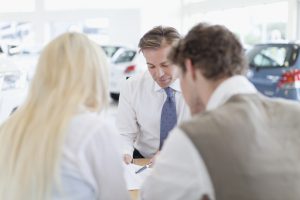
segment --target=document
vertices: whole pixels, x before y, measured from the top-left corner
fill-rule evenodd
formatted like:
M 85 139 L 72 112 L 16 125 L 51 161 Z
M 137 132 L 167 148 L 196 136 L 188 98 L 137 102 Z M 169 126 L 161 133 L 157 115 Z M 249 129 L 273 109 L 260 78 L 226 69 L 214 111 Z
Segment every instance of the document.
M 127 186 L 127 189 L 130 190 L 135 190 L 140 189 L 142 184 L 145 179 L 150 173 L 153 170 L 150 168 L 148 168 L 139 173 L 136 173 L 136 171 L 143 167 L 143 166 L 132 164 L 127 164 L 129 165 L 124 164 L 124 173 Z

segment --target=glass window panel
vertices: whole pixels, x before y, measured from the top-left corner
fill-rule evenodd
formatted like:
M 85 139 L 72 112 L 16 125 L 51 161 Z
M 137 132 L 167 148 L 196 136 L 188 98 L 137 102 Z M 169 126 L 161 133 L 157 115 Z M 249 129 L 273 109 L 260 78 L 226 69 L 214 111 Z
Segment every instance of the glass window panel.
M 58 21 L 54 21 L 49 23 L 50 30 L 52 38 L 67 31 L 74 31 L 78 32 L 85 33 L 89 38 L 97 43 L 102 44 L 107 43 L 110 39 L 110 37 L 108 33 L 109 23 L 109 19 L 107 18 L 91 18 L 91 19 L 63 21 L 64 20 Z
M 286 0 L 282 2 L 272 3 L 268 4 L 251 6 L 246 7 L 212 11 L 205 13 L 199 13 L 188 16 L 184 19 L 186 22 L 186 28 L 187 30 L 195 24 L 201 22 L 206 22 L 214 24 L 220 24 L 224 25 L 234 32 L 240 39 L 247 49 L 247 45 L 251 45 L 262 42 L 273 41 L 281 41 L 286 39 L 287 32 L 288 10 L 288 4 Z M 240 20 L 235 20 L 238 18 Z
M 34 39 L 34 33 L 31 22 L 19 21 L 7 21 L 9 22 L 4 22 L 0 23 L 0 36 L 2 51 L 8 55 L 12 55 L 17 54 L 19 50 L 18 47 L 20 44 L 29 43 L 33 43 Z

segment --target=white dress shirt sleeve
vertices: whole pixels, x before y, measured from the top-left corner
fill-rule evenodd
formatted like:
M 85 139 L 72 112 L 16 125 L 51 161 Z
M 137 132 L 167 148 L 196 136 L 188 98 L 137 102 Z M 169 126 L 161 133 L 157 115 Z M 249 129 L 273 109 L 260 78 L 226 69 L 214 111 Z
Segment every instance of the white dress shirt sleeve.
M 183 133 L 181 129 L 175 128 L 169 136 L 156 162 L 152 172 L 145 181 L 141 189 L 141 194 L 140 198 L 143 200 L 161 200 L 159 199 L 168 200 L 180 200 L 184 199 L 195 200 L 199 200 L 203 194 L 208 194 L 214 200 L 213 188 L 205 165 L 199 153 L 196 149 L 194 145 L 187 136 Z
M 81 158 L 86 163 L 81 166 L 81 171 L 85 177 L 89 176 L 90 181 L 92 179 L 96 188 L 97 194 L 99 200 L 129 200 L 129 194 L 126 185 L 123 172 L 122 157 L 120 149 L 120 136 L 116 133 L 116 129 L 114 129 L 106 125 L 107 126 L 101 126 L 99 130 L 83 145 Z
M 128 81 L 125 81 L 120 93 L 120 95 L 117 112 L 116 123 L 122 137 L 123 149 L 122 148 L 123 154 L 127 154 L 132 155 L 134 149 L 133 145 L 138 133 L 139 129 L 136 116 L 136 113 L 134 109 L 132 99 L 131 97 L 133 92 L 131 86 L 131 80 L 126 80 Z

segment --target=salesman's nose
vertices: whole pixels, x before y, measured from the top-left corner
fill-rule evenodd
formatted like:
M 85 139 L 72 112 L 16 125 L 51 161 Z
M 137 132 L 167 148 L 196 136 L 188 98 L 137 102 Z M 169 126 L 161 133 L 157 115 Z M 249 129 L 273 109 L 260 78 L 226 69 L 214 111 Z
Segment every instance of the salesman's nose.
M 156 73 L 158 76 L 159 77 L 163 76 L 164 74 L 164 72 L 162 68 L 158 67 Z

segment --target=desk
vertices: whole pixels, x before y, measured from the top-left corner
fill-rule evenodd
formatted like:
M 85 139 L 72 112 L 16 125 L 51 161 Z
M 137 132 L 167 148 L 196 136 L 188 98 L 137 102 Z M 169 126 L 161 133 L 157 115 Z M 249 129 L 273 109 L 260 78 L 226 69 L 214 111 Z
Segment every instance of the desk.
M 149 164 L 150 159 L 134 159 L 133 163 L 137 165 L 139 165 L 143 166 L 147 164 L 148 162 Z M 132 200 L 138 200 L 139 194 L 139 190 L 130 190 L 129 192 Z

